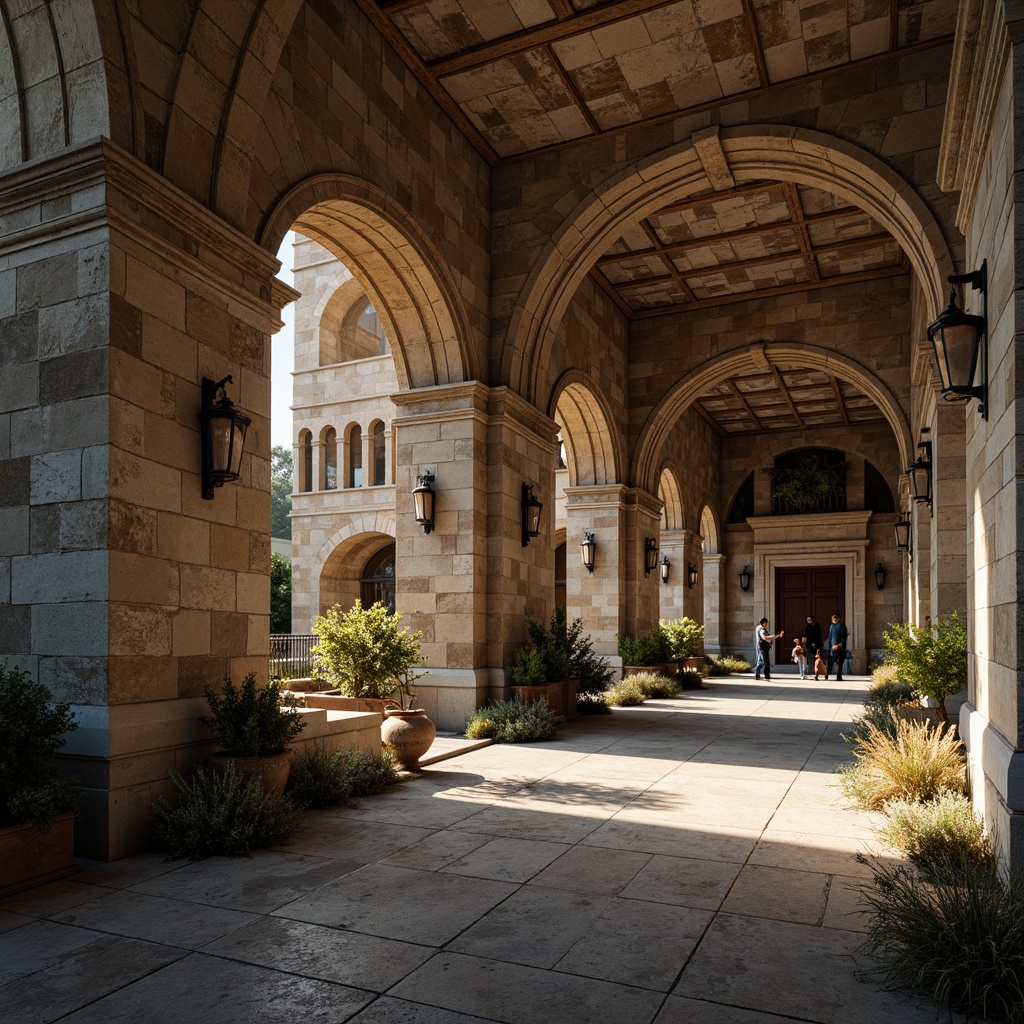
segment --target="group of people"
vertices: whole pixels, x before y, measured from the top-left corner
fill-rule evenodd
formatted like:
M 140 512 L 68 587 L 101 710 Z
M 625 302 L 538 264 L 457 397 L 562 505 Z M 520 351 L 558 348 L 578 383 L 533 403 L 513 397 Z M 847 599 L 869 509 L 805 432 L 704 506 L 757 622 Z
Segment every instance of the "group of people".
M 836 667 L 836 681 L 843 681 L 842 673 L 847 651 L 848 631 L 839 612 L 832 615 L 827 637 L 823 640 L 822 628 L 813 614 L 808 615 L 805 633 L 794 641 L 791 659 L 798 667 L 801 679 L 806 679 L 808 664 L 813 665 L 814 679 L 818 680 L 820 675 L 826 680 Z M 785 636 L 784 629 L 773 635 L 768 632 L 769 620 L 765 617 L 760 620 L 755 632 L 756 659 L 755 679 L 760 679 L 763 671 L 765 680 L 770 680 L 770 656 L 771 646 L 774 641 Z

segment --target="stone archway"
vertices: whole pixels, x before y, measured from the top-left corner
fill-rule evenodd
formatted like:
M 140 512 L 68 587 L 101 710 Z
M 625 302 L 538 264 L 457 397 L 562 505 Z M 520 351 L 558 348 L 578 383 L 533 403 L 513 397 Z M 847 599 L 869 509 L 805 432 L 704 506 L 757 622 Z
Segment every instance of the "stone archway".
M 377 311 L 390 343 L 400 387 L 408 389 L 465 382 L 477 378 L 472 351 L 467 342 L 468 327 L 462 301 L 452 276 L 428 239 L 394 200 L 373 184 L 346 174 L 319 174 L 292 188 L 277 204 L 265 222 L 259 240 L 263 247 L 275 253 L 287 231 L 293 228 L 335 254 L 352 273 Z
M 613 420 L 607 403 L 596 384 L 585 374 L 577 370 L 570 370 L 563 375 L 556 386 L 550 404 L 550 416 L 558 423 L 565 447 L 570 486 L 576 487 L 613 484 L 621 481 L 621 452 L 617 434 L 609 427 Z
M 384 513 L 376 513 L 352 518 L 346 525 L 338 530 L 321 546 L 309 570 L 311 579 L 310 593 L 313 597 L 314 607 L 310 609 L 310 619 L 335 603 L 350 604 L 360 596 L 360 581 L 363 568 L 369 558 L 387 545 L 395 543 L 395 525 L 393 517 Z
M 812 345 L 780 342 L 754 346 L 728 353 L 710 361 L 677 383 L 662 399 L 649 416 L 641 431 L 636 451 L 635 474 L 638 485 L 653 488 L 656 482 L 661 449 L 674 425 L 699 394 L 711 385 L 735 373 L 752 368 L 765 359 L 780 360 L 827 368 L 836 377 L 853 382 L 871 399 L 882 414 L 894 434 L 901 464 L 910 465 L 912 446 L 909 425 L 905 414 L 896 398 L 874 373 L 852 359 L 825 348 Z
M 612 175 L 576 207 L 553 236 L 520 291 L 510 322 L 501 378 L 525 398 L 535 401 L 544 384 L 542 374 L 560 323 L 581 282 L 595 262 L 623 231 L 659 208 L 710 187 L 706 172 L 691 140 L 662 151 Z M 927 206 L 911 186 L 874 155 L 846 141 L 818 131 L 785 125 L 753 125 L 721 129 L 718 136 L 729 170 L 736 181 L 783 180 L 823 188 L 867 212 L 892 234 L 906 255 L 922 289 L 927 308 L 942 308 L 946 291 L 945 276 L 954 268 L 942 232 Z

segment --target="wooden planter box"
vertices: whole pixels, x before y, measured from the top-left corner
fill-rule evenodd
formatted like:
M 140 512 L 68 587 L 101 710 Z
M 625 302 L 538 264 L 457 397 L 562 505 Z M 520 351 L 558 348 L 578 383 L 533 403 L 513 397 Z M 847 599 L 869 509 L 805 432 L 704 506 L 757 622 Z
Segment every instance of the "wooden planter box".
M 68 813 L 58 817 L 50 830 L 42 835 L 32 824 L 0 829 L 0 864 L 4 867 L 0 879 L 0 898 L 65 877 L 78 871 L 73 861 L 74 814 Z
M 624 676 L 629 676 L 648 673 L 653 673 L 657 674 L 660 670 L 660 666 L 656 665 L 640 666 L 633 666 L 623 665 L 623 672 Z
M 336 711 L 376 712 L 383 715 L 387 706 L 394 707 L 394 702 L 383 699 L 363 697 L 352 697 L 322 693 L 307 693 L 304 698 L 304 707 Z
M 562 720 L 576 717 L 576 688 L 578 680 L 570 679 L 532 686 L 511 686 L 514 697 L 526 703 L 533 703 L 545 697 L 549 708 Z
M 697 671 L 702 671 L 705 664 L 705 658 L 702 656 L 697 656 L 684 659 L 683 667 L 696 670 Z

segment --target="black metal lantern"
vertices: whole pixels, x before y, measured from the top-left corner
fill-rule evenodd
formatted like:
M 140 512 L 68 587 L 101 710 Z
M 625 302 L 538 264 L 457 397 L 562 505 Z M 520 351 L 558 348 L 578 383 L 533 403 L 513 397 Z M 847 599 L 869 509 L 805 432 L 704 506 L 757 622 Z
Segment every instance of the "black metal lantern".
M 931 442 L 927 441 L 918 442 L 918 450 L 923 452 L 923 457 L 919 457 L 907 470 L 910 479 L 911 491 L 913 499 L 918 502 L 926 502 L 930 505 L 932 501 L 931 485 L 932 479 L 931 459 L 932 451 Z
M 697 566 L 693 563 L 688 563 L 687 570 L 687 582 L 690 589 L 694 588 L 697 582 L 698 576 L 698 571 Z
M 749 589 L 751 581 L 751 574 L 747 565 L 746 564 L 743 568 L 738 575 L 739 575 L 740 584 L 742 592 L 747 592 Z
M 668 584 L 670 576 L 670 568 L 671 564 L 667 555 L 663 557 L 663 558 L 660 564 L 660 570 L 661 580 L 663 584 Z
M 909 515 L 905 516 L 901 516 L 894 524 L 894 529 L 896 542 L 896 546 L 900 551 L 910 552 L 911 522 Z
M 583 541 L 581 543 L 581 555 L 582 563 L 589 573 L 593 574 L 595 561 L 596 543 L 593 533 L 585 532 Z
M 225 385 L 232 382 L 232 375 L 228 376 L 217 382 L 204 377 L 202 381 L 202 408 L 199 416 L 201 423 L 201 462 L 202 494 L 204 499 L 213 500 L 214 488 L 239 478 L 245 435 L 251 419 L 235 407 L 226 395 Z
M 533 494 L 533 485 L 522 483 L 521 511 L 522 515 L 522 547 L 528 546 L 530 538 L 538 536 L 540 532 L 540 518 L 543 505 Z
M 411 491 L 414 501 L 414 511 L 417 524 L 423 526 L 425 534 L 429 534 L 433 529 L 435 522 L 435 493 L 429 485 L 435 481 L 435 475 L 428 473 L 417 477 L 418 486 Z
M 886 571 L 883 565 L 880 562 L 876 567 L 874 574 L 876 586 L 878 590 L 884 589 L 886 576 Z
M 956 304 L 956 289 L 951 290 L 949 305 L 928 328 L 928 336 L 932 343 L 940 379 L 942 398 L 952 402 L 965 402 L 977 397 L 980 401 L 979 412 L 987 419 L 988 356 L 987 335 L 987 259 L 978 271 L 960 275 L 949 275 L 947 279 L 950 284 L 969 284 L 973 289 L 983 292 L 983 316 L 968 315 Z M 980 356 L 981 365 L 981 383 L 975 386 L 974 381 Z
M 652 571 L 658 566 L 658 555 L 659 551 L 656 538 L 652 537 L 645 537 L 644 542 L 644 560 L 645 576 L 649 576 Z

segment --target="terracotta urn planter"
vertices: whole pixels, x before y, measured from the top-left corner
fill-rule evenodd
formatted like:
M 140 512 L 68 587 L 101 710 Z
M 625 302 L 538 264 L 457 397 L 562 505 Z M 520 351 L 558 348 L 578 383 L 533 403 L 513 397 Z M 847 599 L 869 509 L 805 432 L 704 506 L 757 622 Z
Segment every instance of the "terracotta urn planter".
M 391 707 L 384 710 L 385 717 L 381 729 L 383 743 L 393 746 L 397 763 L 408 770 L 417 770 L 419 766 L 419 759 L 428 751 L 434 740 L 436 733 L 436 726 L 426 715 L 424 709 L 413 709 L 407 710 Z
M 73 861 L 74 813 L 59 815 L 48 832 L 42 834 L 32 825 L 21 825 L 0 829 L 0 864 L 4 867 L 0 879 L 0 898 L 65 877 L 78 871 Z
M 226 771 L 229 764 L 234 766 L 235 773 L 245 781 L 253 777 L 259 777 L 262 788 L 279 796 L 283 795 L 290 771 L 290 764 L 293 752 L 290 748 L 279 753 L 262 756 L 238 756 L 222 752 L 210 755 L 209 762 L 214 769 L 222 773 Z

